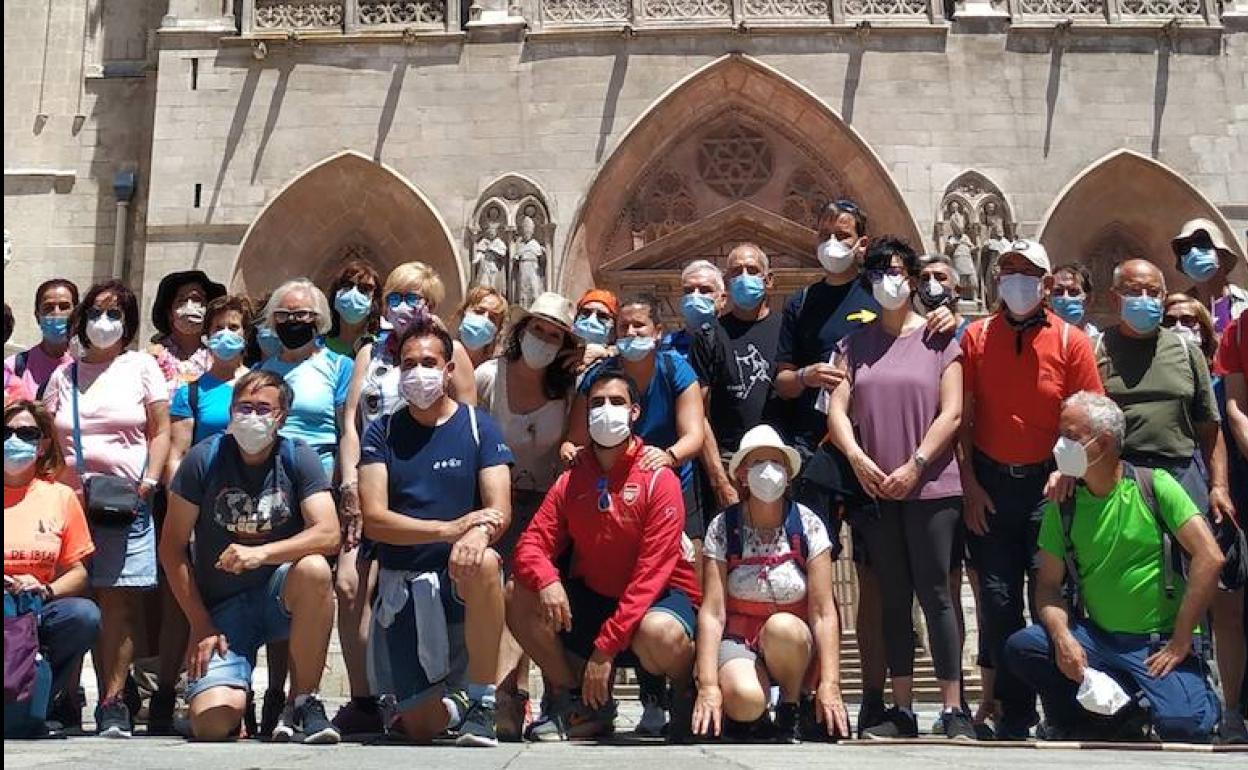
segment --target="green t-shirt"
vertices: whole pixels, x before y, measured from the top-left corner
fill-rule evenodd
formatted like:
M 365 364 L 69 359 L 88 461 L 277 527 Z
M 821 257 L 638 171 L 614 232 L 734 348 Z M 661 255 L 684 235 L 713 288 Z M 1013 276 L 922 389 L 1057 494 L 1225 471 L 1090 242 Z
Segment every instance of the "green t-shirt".
M 1177 590 L 1173 599 L 1165 597 L 1160 530 L 1134 480 L 1124 477 L 1107 497 L 1097 499 L 1082 483 L 1077 487 L 1071 537 L 1081 581 L 1080 592 L 1088 615 L 1096 625 L 1109 632 L 1137 634 L 1172 631 L 1184 591 Z M 1154 488 L 1159 511 L 1170 532 L 1174 533 L 1199 512 L 1187 494 L 1168 472 L 1154 469 Z M 1039 538 L 1039 547 L 1059 559 L 1066 558 L 1059 506 L 1049 502 L 1045 507 Z M 1182 575 L 1175 574 L 1176 589 L 1182 586 Z
M 1107 394 L 1123 409 L 1126 420 L 1124 455 L 1147 454 L 1177 461 L 1188 461 L 1197 450 L 1196 425 L 1220 420 L 1207 362 L 1199 347 L 1185 343 L 1169 330 L 1161 329 L 1156 336 L 1145 338 L 1126 337 L 1116 327 L 1104 331 L 1096 346 L 1098 368 Z

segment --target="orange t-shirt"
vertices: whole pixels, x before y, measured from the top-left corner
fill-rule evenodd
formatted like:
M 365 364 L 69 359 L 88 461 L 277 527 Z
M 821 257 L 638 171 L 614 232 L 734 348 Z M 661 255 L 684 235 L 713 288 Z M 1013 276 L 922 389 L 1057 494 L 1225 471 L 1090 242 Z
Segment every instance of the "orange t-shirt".
M 1091 342 L 1084 332 L 1046 311 L 1049 325 L 1033 328 L 1024 333 L 1021 353 L 1016 350 L 1016 333 L 999 313 L 977 321 L 968 327 L 961 342 L 963 354 L 964 389 L 968 398 L 973 398 L 973 435 L 975 447 L 997 462 L 1016 465 L 1042 463 L 1050 459 L 1052 449 L 1058 437 L 1061 406 L 1065 398 L 1084 390 L 1104 394 Z
M 72 489 L 66 485 L 37 478 L 26 488 L 4 488 L 4 573 L 8 575 L 29 574 L 45 584 L 54 580 L 58 573 L 93 553 L 95 549 L 79 499 Z

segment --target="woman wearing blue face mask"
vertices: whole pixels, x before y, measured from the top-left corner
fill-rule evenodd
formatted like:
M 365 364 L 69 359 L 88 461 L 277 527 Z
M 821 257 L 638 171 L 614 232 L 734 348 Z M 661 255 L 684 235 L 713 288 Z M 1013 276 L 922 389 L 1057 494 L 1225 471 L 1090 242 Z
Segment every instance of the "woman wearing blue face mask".
M 1096 325 L 1091 322 L 1089 317 L 1091 298 L 1093 287 L 1089 270 L 1081 264 L 1075 263 L 1057 268 L 1054 272 L 1054 283 L 1050 293 L 1050 307 L 1054 313 L 1068 323 L 1081 329 L 1091 338 L 1100 333 Z
M 458 320 L 457 328 L 459 341 L 466 350 L 474 370 L 495 356 L 498 350 L 500 334 L 506 323 L 509 306 L 507 300 L 497 289 L 487 286 L 475 286 L 470 289 L 455 316 Z
M 1175 257 L 1175 267 L 1192 280 L 1193 284 L 1185 293 L 1201 302 L 1211 312 L 1215 332 L 1220 335 L 1227 325 L 1248 307 L 1248 290 L 1229 281 L 1229 275 L 1237 262 L 1237 258 L 1225 239 L 1221 228 L 1211 220 L 1200 218 L 1187 221 L 1171 242 L 1172 251 Z
M 331 327 L 324 344 L 333 352 L 352 358 L 361 344 L 375 336 L 380 331 L 381 299 L 381 286 L 379 274 L 369 263 L 356 257 L 346 262 L 326 293 L 331 301 Z
M 35 316 L 40 328 L 41 340 L 38 344 L 5 360 L 5 381 L 15 378 L 22 379 L 28 392 L 36 398 L 41 399 L 51 375 L 59 366 L 73 360 L 69 350 L 70 337 L 68 331 L 70 316 L 78 302 L 78 287 L 69 280 L 57 278 L 46 281 L 37 288 L 35 303 Z

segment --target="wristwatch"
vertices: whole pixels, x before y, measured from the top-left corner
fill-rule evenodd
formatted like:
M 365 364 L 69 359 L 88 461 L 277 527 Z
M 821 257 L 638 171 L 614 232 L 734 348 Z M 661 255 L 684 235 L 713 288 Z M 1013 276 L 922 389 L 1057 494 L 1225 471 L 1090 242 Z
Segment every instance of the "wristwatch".
M 912 456 L 912 460 L 920 472 L 923 472 L 926 468 L 928 464 L 928 460 L 920 451 L 916 450 Z

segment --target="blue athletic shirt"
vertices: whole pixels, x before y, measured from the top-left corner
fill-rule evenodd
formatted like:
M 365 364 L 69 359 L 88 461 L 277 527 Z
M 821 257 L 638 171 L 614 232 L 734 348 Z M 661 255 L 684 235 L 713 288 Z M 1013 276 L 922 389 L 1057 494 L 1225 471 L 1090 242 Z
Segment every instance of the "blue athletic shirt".
M 190 401 L 190 383 L 182 384 L 176 390 L 170 405 L 170 414 L 173 419 L 191 419 L 195 422 L 192 443 L 196 444 L 211 436 L 224 433 L 228 426 L 230 418 L 230 407 L 234 387 L 232 382 L 224 382 L 209 373 L 204 373 L 196 382 L 198 390 L 198 401 L 196 413 L 192 413 Z
M 428 427 L 419 424 L 405 406 L 389 416 L 376 419 L 367 427 L 362 444 L 360 465 L 385 464 L 388 475 L 388 509 L 397 513 L 421 520 L 453 521 L 480 507 L 478 475 L 483 468 L 513 464 L 513 456 L 494 420 L 482 409 L 460 405 L 454 415 L 440 426 Z M 383 568 L 418 572 L 437 571 L 447 568 L 451 543 L 438 543 L 404 546 L 378 543 L 379 562 Z M 476 411 L 477 430 L 474 438 L 469 409 Z

